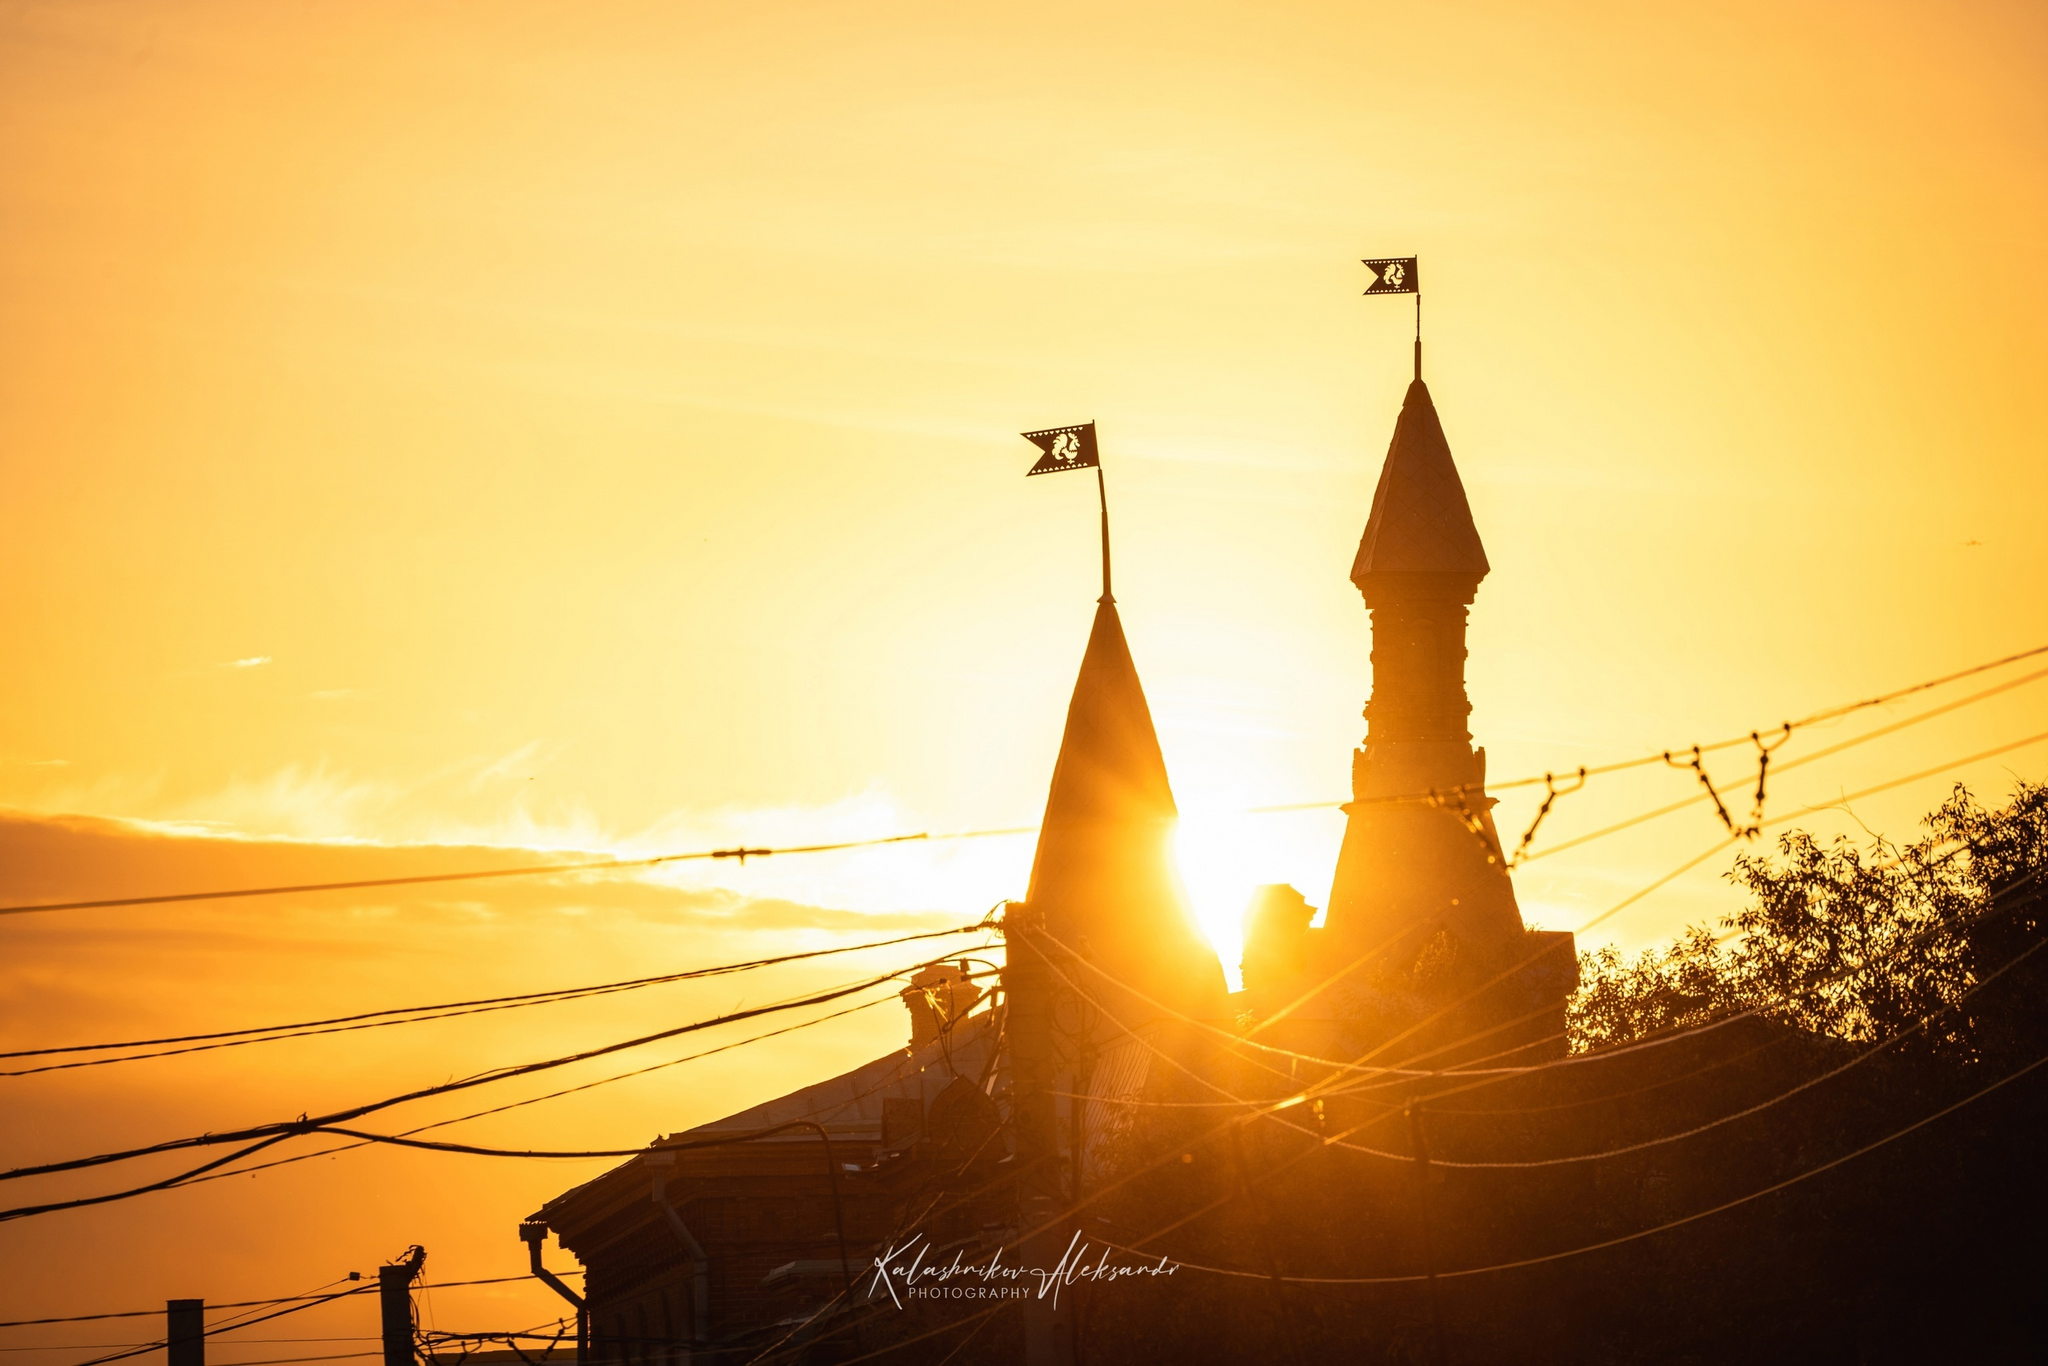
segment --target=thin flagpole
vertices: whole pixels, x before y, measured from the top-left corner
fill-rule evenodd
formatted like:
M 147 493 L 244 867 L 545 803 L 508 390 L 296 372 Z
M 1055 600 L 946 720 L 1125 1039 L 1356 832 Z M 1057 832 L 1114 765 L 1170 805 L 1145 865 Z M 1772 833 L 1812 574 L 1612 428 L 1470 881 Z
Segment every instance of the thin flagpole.
M 1114 604 L 1114 599 L 1111 587 L 1111 567 L 1109 521 L 1107 509 L 1106 489 L 1100 457 L 1098 450 L 1096 469 L 1098 477 L 1098 489 L 1101 513 L 1102 575 L 1103 588 L 1099 603 Z
M 1422 378 L 1421 296 L 1418 286 L 1415 297 L 1414 379 L 1419 382 Z

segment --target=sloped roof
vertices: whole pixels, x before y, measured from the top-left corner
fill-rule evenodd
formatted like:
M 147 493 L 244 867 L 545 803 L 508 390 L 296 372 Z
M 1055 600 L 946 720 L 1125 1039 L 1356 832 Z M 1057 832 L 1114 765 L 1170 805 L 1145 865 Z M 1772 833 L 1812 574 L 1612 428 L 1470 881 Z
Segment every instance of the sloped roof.
M 1174 821 L 1178 813 L 1148 705 L 1114 602 L 1100 602 L 1074 688 L 1046 807 L 1044 829 L 1034 862 L 1028 899 L 1038 899 L 1047 877 L 1057 877 L 1056 859 L 1065 850 L 1055 831 L 1105 820 L 1119 822 Z
M 1000 1036 L 1001 1006 L 961 1018 L 942 1039 L 913 1050 L 898 1050 L 826 1081 L 818 1082 L 673 1136 L 684 1139 L 766 1128 L 796 1119 L 815 1120 L 832 1133 L 881 1139 L 887 1099 L 917 1098 L 925 1105 L 956 1076 L 985 1079 L 992 1090 L 1001 1090 L 1008 1080 L 992 1066 L 990 1051 Z M 813 1142 L 809 1131 L 793 1131 L 789 1141 Z
M 1030 877 L 1027 900 L 1056 939 L 1085 956 L 1109 975 L 1177 1009 L 1207 1016 L 1222 1009 L 1224 990 L 1220 964 L 1190 915 L 1171 845 L 1178 813 L 1149 708 L 1114 602 L 1100 602 L 1073 692 Z
M 1489 567 L 1464 490 L 1427 387 L 1418 378 L 1409 385 L 1374 497 L 1371 512 L 1351 573 L 1351 580 L 1363 589 L 1367 576 L 1380 573 L 1440 572 L 1485 576 Z
M 958 1019 L 944 1037 L 916 1049 L 897 1049 L 844 1073 L 706 1123 L 654 1138 L 647 1151 L 658 1152 L 664 1145 L 752 1132 L 802 1118 L 820 1124 L 836 1143 L 848 1143 L 854 1156 L 865 1158 L 883 1138 L 888 1100 L 915 1098 L 925 1107 L 958 1076 L 982 1086 L 999 1105 L 1007 1102 L 1008 1071 L 996 1065 L 1006 1006 L 998 1004 Z M 625 1187 L 641 1191 L 634 1199 L 644 1206 L 643 1159 L 636 1156 L 551 1198 L 531 1218 L 548 1222 L 558 1230 L 594 1219 Z M 762 1169 L 775 1173 L 774 1154 L 817 1142 L 815 1131 L 798 1129 L 737 1146 L 687 1151 L 724 1154 L 729 1165 L 769 1163 Z

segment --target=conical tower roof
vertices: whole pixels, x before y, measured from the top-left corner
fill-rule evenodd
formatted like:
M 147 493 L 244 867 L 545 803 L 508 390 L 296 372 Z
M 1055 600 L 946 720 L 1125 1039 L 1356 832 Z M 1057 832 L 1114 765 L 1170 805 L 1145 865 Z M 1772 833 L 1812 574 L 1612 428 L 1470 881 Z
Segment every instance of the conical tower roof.
M 1030 878 L 1027 901 L 1055 939 L 1084 956 L 1105 974 L 1176 1010 L 1202 1017 L 1214 1016 L 1222 1008 L 1225 991 L 1220 963 L 1190 915 L 1171 845 L 1178 814 L 1150 711 L 1114 602 L 1100 602 L 1073 693 Z
M 1370 515 L 1351 573 L 1352 582 L 1364 590 L 1369 576 L 1386 573 L 1450 573 L 1482 578 L 1490 570 L 1456 466 L 1426 384 L 1418 378 L 1409 385 L 1374 497 Z

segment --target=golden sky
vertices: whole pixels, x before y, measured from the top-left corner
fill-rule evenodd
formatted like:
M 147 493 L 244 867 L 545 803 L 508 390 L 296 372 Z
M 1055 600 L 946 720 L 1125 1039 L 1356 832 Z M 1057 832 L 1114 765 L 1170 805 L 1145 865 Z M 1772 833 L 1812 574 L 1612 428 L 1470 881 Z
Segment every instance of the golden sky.
M 1345 577 L 1408 372 L 1408 301 L 1363 298 L 1362 255 L 1421 254 L 1429 378 L 1494 568 L 1471 615 L 1473 728 L 1499 778 L 1715 740 L 2047 642 L 2048 17 L 2028 3 L 1255 5 L 0 3 L 0 806 L 11 810 L 0 892 L 25 900 L 242 868 L 225 844 L 90 826 L 92 856 L 54 857 L 41 816 L 124 817 L 169 833 L 291 837 L 293 867 L 358 868 L 417 841 L 639 852 L 1027 824 L 1036 819 L 1095 592 L 1093 488 L 1024 478 L 1024 428 L 1097 420 L 1116 520 L 1118 597 L 1184 812 L 1189 887 L 1226 960 L 1249 887 L 1284 880 L 1323 900 L 1341 827 L 1333 814 L 1242 816 L 1246 806 L 1342 798 L 1370 679 L 1365 611 Z M 10 1036 L 41 1043 L 201 1028 L 626 975 L 974 916 L 1022 888 L 1030 841 L 1018 838 L 680 872 L 652 888 L 546 889 L 16 918 L 0 926 Z M 0 1306 L 80 1310 L 291 1292 L 424 1241 L 449 1277 L 517 1272 L 516 1218 L 589 1171 L 357 1154 L 105 1211 L 0 1227 Z M 861 962 L 559 1016 L 1 1082 L 0 1163 L 301 1111 L 860 974 Z M 874 1055 L 902 1033 L 895 1006 L 858 1024 L 458 1130 L 480 1141 L 631 1145 Z M 1814 764 L 1772 786 L 1777 815 L 2041 731 L 2044 681 Z M 1721 828 L 1699 807 L 1517 873 L 1526 915 L 1568 929 L 1709 847 Z M 1956 778 L 1992 796 L 2048 768 L 2048 744 L 1958 768 L 1810 819 L 1817 830 L 1905 834 Z M 1731 908 L 1720 859 L 1588 935 L 1635 946 Z M 1545 831 L 1560 839 L 1694 790 L 1660 765 L 1561 801 Z M 1785 760 L 1952 698 L 1955 689 L 1793 739 Z M 1535 805 L 1521 789 L 1496 814 L 1512 840 Z M 516 1287 L 505 1313 L 552 1314 L 546 1294 Z

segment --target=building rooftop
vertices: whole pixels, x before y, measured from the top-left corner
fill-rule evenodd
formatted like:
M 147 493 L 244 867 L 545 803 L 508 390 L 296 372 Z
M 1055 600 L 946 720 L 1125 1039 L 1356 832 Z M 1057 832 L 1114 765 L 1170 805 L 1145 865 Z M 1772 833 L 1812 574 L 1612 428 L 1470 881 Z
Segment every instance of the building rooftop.
M 1489 567 L 1457 469 L 1426 384 L 1418 378 L 1409 385 L 1375 493 L 1371 511 L 1351 572 L 1351 580 L 1363 590 L 1369 576 L 1385 573 L 1452 573 L 1484 578 Z

